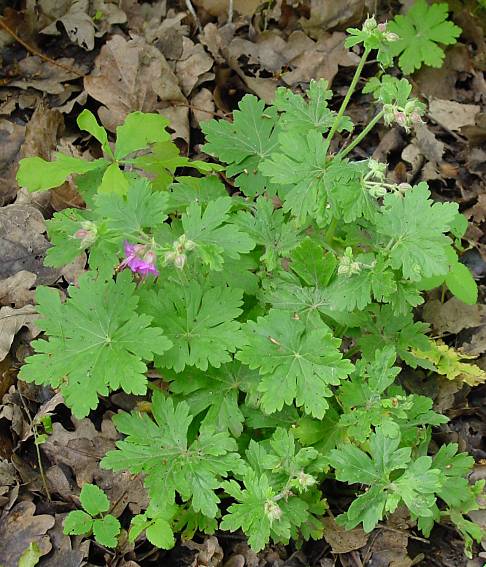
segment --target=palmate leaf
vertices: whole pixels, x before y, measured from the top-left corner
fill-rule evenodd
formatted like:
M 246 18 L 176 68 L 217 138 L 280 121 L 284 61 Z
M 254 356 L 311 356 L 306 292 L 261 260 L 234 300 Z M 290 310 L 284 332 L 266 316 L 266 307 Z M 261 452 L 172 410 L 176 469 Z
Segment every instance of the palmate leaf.
M 277 133 L 278 116 L 275 108 L 265 108 L 265 103 L 252 95 L 247 95 L 239 102 L 239 109 L 233 113 L 233 123 L 222 120 L 211 120 L 202 124 L 202 129 L 206 137 L 206 143 L 203 147 L 204 151 L 229 165 L 227 172 L 229 176 L 236 176 L 235 182 L 245 195 L 253 196 L 264 192 L 267 182 L 258 169 L 259 163 L 268 156 L 278 144 Z
M 70 298 L 62 305 L 58 292 L 53 289 L 40 287 L 37 293 L 38 309 L 42 317 L 38 322 L 39 327 L 48 333 L 49 340 L 36 340 L 33 345 L 37 353 L 27 359 L 20 375 L 23 380 L 60 388 L 66 403 L 78 419 L 85 416 L 98 405 L 98 395 L 107 395 L 110 391 L 122 388 L 126 393 L 145 394 L 147 383 L 145 361 L 151 361 L 154 354 L 161 354 L 173 345 L 163 334 L 161 329 L 149 327 L 152 318 L 147 315 L 139 315 L 136 311 L 138 300 L 130 273 L 122 272 L 115 281 L 105 281 L 91 273 L 81 276 L 79 280 L 79 287 L 70 287 Z
M 300 241 L 300 237 L 299 232 L 288 222 L 286 222 L 286 216 L 281 209 L 275 209 L 271 201 L 263 197 L 259 197 L 251 211 L 239 211 L 233 222 L 253 239 L 258 246 L 262 246 L 264 250 L 260 257 L 260 261 L 264 262 L 269 270 L 274 270 L 278 265 L 279 258 L 286 256 Z
M 404 73 L 409 74 L 420 68 L 424 64 L 434 67 L 441 67 L 444 57 L 444 51 L 438 44 L 455 44 L 462 30 L 451 21 L 447 21 L 448 7 L 447 3 L 438 3 L 430 5 L 424 0 L 416 0 L 405 15 L 397 15 L 388 25 L 389 31 L 395 33 L 399 36 L 398 40 L 390 43 L 389 48 L 393 56 L 399 55 L 399 65 Z
M 231 354 L 244 343 L 244 336 L 241 330 L 241 324 L 235 320 L 241 313 L 242 297 L 242 290 L 219 287 L 206 288 L 195 281 L 183 285 L 169 282 L 162 285 L 159 292 L 150 290 L 141 293 L 141 310 L 154 318 L 153 324 L 161 326 L 173 345 L 162 357 L 156 357 L 156 364 L 163 368 L 171 368 L 180 373 L 187 366 L 193 366 L 206 371 L 209 365 L 217 368 L 231 360 Z
M 200 256 L 201 260 L 212 269 L 221 270 L 223 266 L 223 254 L 234 259 L 239 259 L 240 255 L 248 252 L 255 247 L 255 242 L 249 235 L 239 230 L 236 225 L 228 223 L 230 211 L 234 203 L 230 197 L 221 197 L 213 201 L 210 201 L 203 211 L 199 203 L 194 202 L 189 205 L 186 212 L 182 216 L 182 225 L 185 236 L 195 244 L 194 253 Z
M 319 418 L 323 417 L 328 407 L 327 397 L 332 396 L 331 385 L 336 385 L 352 371 L 353 365 L 347 360 L 343 359 L 338 349 L 340 340 L 333 337 L 330 330 L 324 323 L 312 330 L 306 332 L 306 325 L 291 312 L 271 310 L 267 317 L 259 317 L 256 322 L 250 321 L 245 325 L 246 345 L 236 354 L 237 358 L 252 368 L 258 368 L 262 378 L 259 389 L 262 393 L 261 406 L 264 412 L 271 413 L 295 402 L 297 406 L 302 406 L 305 412 Z
M 189 405 L 193 414 L 198 415 L 206 410 L 206 413 L 202 421 L 202 426 L 209 426 L 218 431 L 230 431 L 232 435 L 236 437 L 240 436 L 243 430 L 244 417 L 239 405 L 239 392 L 245 392 L 249 395 L 253 394 L 259 381 L 259 377 L 257 372 L 236 361 L 224 365 L 217 369 L 211 368 L 204 372 L 191 368 L 186 368 L 182 374 L 173 374 L 169 372 L 164 373 L 165 378 L 171 380 L 171 391 L 181 396 Z
M 146 414 L 136 412 L 119 414 L 113 418 L 117 429 L 128 437 L 117 443 L 117 450 L 108 452 L 101 463 L 101 467 L 116 470 L 128 470 L 134 473 L 143 472 L 146 486 L 154 503 L 161 506 L 174 504 L 176 492 L 185 502 L 190 501 L 192 509 L 209 517 L 215 517 L 218 510 L 219 498 L 214 491 L 222 486 L 222 479 L 228 475 L 229 471 L 242 472 L 242 462 L 238 454 L 235 440 L 226 433 L 204 428 L 192 443 L 188 441 L 188 430 L 193 418 L 185 401 L 174 405 L 173 400 L 166 398 L 160 391 L 155 391 L 152 400 L 152 413 L 153 419 Z
M 322 134 L 314 130 L 306 134 L 286 132 L 279 135 L 280 148 L 260 164 L 260 171 L 274 183 L 286 187 L 284 194 L 284 211 L 290 211 L 300 225 L 304 225 L 314 213 L 317 208 L 321 209 L 325 207 L 327 195 L 325 179 L 326 171 L 326 145 L 323 140 Z
M 289 89 L 282 87 L 277 88 L 276 96 L 273 104 L 279 111 L 283 113 L 280 122 L 282 127 L 293 132 L 300 132 L 305 134 L 311 130 L 316 130 L 324 134 L 332 125 L 337 113 L 329 109 L 327 101 L 332 98 L 333 93 L 328 87 L 328 82 L 324 79 L 317 80 L 311 80 L 307 94 L 308 101 L 302 96 L 294 93 Z M 338 131 L 346 130 L 350 131 L 354 128 L 350 117 L 344 116 L 339 125 Z
M 394 269 L 401 269 L 404 277 L 409 280 L 416 282 L 428 277 L 447 274 L 449 267 L 449 261 L 447 251 L 450 246 L 450 239 L 443 234 L 448 232 L 457 215 L 458 207 L 457 203 L 432 203 L 426 183 L 420 183 L 405 193 L 403 197 L 396 194 L 388 194 L 384 199 L 383 208 L 377 216 L 376 221 L 377 231 L 381 238 L 381 244 L 389 249 L 389 257 L 391 265 Z

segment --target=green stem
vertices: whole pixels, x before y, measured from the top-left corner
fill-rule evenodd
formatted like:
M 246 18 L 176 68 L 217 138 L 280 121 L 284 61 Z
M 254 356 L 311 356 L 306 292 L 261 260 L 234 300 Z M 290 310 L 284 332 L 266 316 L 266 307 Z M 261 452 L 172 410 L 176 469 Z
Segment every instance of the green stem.
M 352 151 L 368 134 L 381 119 L 384 115 L 384 111 L 382 109 L 362 131 L 359 135 L 355 137 L 353 141 L 346 147 L 339 152 L 335 157 L 342 159 Z
M 325 234 L 325 240 L 332 248 L 332 241 L 334 237 L 338 222 L 339 219 L 336 217 L 334 217 L 331 222 Z
M 339 110 L 337 115 L 329 132 L 326 138 L 326 144 L 329 151 L 330 144 L 338 128 L 345 111 L 347 107 L 351 97 L 354 92 L 366 61 L 370 53 L 371 49 L 365 49 L 359 64 L 355 72 L 354 76 Z

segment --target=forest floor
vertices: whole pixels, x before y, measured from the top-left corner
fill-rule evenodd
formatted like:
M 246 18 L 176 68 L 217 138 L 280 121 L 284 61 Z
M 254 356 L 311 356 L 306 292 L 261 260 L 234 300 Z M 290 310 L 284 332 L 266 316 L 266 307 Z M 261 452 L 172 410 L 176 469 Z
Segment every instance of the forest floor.
M 228 117 L 248 91 L 269 102 L 281 84 L 300 92 L 312 79 L 327 78 L 335 93 L 331 106 L 337 108 L 359 58 L 343 47 L 346 26 L 359 24 L 368 13 L 376 12 L 378 21 L 390 19 L 411 1 L 344 0 L 333 2 L 313 0 L 234 0 L 233 13 L 228 12 L 228 0 L 193 0 L 196 12 L 192 15 L 185 0 L 156 0 L 145 4 L 136 0 L 49 0 L 0 2 L 0 47 L 0 355 L 0 565 L 16 567 L 19 555 L 34 541 L 42 551 L 41 567 L 77 567 L 82 565 L 139 566 L 276 567 L 337 566 L 402 567 L 419 566 L 479 567 L 485 564 L 486 553 L 477 547 L 475 560 L 466 560 L 459 536 L 448 525 L 437 527 L 426 541 L 403 518 L 395 517 L 369 535 L 358 529 L 344 533 L 329 521 L 323 541 L 309 543 L 302 549 L 272 547 L 256 556 L 240 536 L 223 534 L 181 543 L 170 553 L 124 541 L 115 555 L 87 538 L 63 536 L 62 521 L 84 482 L 96 481 L 116 504 L 111 513 L 122 518 L 147 506 L 140 478 L 100 470 L 97 463 L 114 444 L 116 434 L 108 416 L 129 404 L 125 395 L 113 394 L 100 414 L 78 421 L 71 418 L 58 393 L 18 381 L 16 375 L 36 335 L 34 293 L 37 285 L 64 287 L 76 281 L 85 268 L 85 256 L 61 270 L 43 267 L 43 258 L 49 245 L 42 220 L 69 206 L 83 206 L 79 195 L 69 182 L 58 189 L 36 195 L 18 187 L 15 177 L 20 158 L 37 155 L 47 159 L 60 150 L 72 155 L 98 157 L 94 140 L 77 130 L 75 119 L 84 107 L 92 110 L 111 133 L 129 111 L 160 112 L 170 119 L 175 138 L 183 154 L 199 158 L 202 139 L 199 123 L 212 117 Z M 486 40 L 486 12 L 475 2 L 450 1 L 451 17 L 464 30 L 458 43 L 448 49 L 442 69 L 423 68 L 411 77 L 416 94 L 430 105 L 425 123 L 413 133 L 379 127 L 355 153 L 358 158 L 372 157 L 389 163 L 389 177 L 396 182 L 427 181 L 437 201 L 455 200 L 470 221 L 462 261 L 470 267 L 480 287 L 480 302 L 472 307 L 431 294 L 420 314 L 432 327 L 433 336 L 478 358 L 473 362 L 486 371 L 486 308 L 484 304 L 486 277 L 486 237 L 484 233 L 486 204 Z M 437 443 L 453 441 L 476 458 L 475 479 L 486 478 L 486 384 L 472 389 L 460 382 L 442 380 L 416 372 L 406 377 L 414 391 L 433 396 L 437 408 L 451 418 L 436 437 Z M 368 124 L 374 111 L 369 96 L 358 92 L 348 110 L 358 127 Z M 49 413 L 55 428 L 44 444 L 35 446 L 35 423 Z M 486 526 L 486 512 L 478 511 L 473 519 Z M 368 63 L 365 74 L 372 77 L 377 68 L 375 62 Z M 45 471 L 42 479 L 36 447 Z

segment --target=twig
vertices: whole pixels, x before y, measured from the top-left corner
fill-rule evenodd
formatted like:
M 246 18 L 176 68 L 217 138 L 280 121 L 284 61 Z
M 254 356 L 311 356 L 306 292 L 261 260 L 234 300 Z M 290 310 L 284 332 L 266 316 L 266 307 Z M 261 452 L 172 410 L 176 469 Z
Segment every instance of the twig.
M 231 116 L 232 113 L 228 113 L 221 110 L 217 111 L 218 112 L 208 110 L 194 105 L 192 103 L 181 101 L 172 100 L 168 100 L 164 101 L 171 105 L 178 106 L 183 106 L 188 108 L 194 111 L 194 110 L 210 114 L 214 116 L 221 117 L 221 115 L 225 116 Z
M 185 0 L 186 7 L 193 18 L 196 24 L 198 31 L 201 31 L 202 29 L 199 19 L 193 6 L 191 0 Z
M 233 17 L 233 0 L 228 0 L 228 22 L 226 23 L 232 23 Z
M 45 55 L 41 52 L 31 46 L 22 39 L 0 18 L 0 27 L 1 27 L 29 52 L 45 61 L 71 73 L 73 73 L 79 77 L 83 77 L 84 75 L 80 73 L 73 68 L 62 64 L 51 58 Z

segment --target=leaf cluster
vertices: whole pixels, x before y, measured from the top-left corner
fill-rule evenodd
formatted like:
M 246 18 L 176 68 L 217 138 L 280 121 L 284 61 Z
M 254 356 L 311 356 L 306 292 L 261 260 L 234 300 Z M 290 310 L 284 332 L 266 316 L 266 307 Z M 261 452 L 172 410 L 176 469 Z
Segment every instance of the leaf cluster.
M 469 547 L 482 535 L 464 516 L 475 507 L 480 485 L 470 486 L 464 478 L 474 463 L 452 445 L 443 446 L 435 456 L 427 455 L 433 429 L 446 421 L 428 397 L 408 393 L 400 384 L 400 364 L 451 374 L 467 373 L 449 353 L 432 351 L 426 324 L 414 320 L 414 307 L 422 303 L 424 291 L 443 284 L 465 302 L 474 302 L 476 287 L 472 277 L 462 286 L 457 250 L 467 225 L 454 203 L 435 203 L 425 182 L 408 187 L 387 181 L 385 164 L 347 157 L 371 128 L 357 134 L 345 110 L 368 53 L 376 49 L 384 65 L 394 41 L 373 21 L 350 35 L 349 45 L 364 43 L 365 54 L 339 111 L 329 108 L 332 94 L 324 80 L 312 82 L 305 96 L 280 87 L 271 106 L 248 94 L 242 100 L 232 122 L 212 119 L 202 127 L 206 137 L 205 151 L 225 166 L 181 158 L 159 115 L 132 113 L 118 129 L 115 144 L 87 110 L 80 115 L 77 123 L 100 143 L 105 157 L 92 161 L 59 155 L 52 162 L 24 159 L 18 174 L 19 183 L 34 191 L 54 187 L 73 174 L 87 207 L 57 212 L 47 225 L 52 244 L 46 262 L 59 267 L 88 252 L 88 270 L 63 298 L 55 289 L 38 288 L 39 328 L 44 332 L 21 371 L 21 379 L 59 389 L 76 417 L 84 417 L 116 389 L 149 398 L 142 411 L 121 412 L 112 419 L 123 438 L 103 459 L 102 467 L 142 475 L 151 500 L 147 510 L 132 519 L 129 539 L 145 538 L 166 550 L 174 545 L 176 534 L 213 533 L 217 528 L 243 531 L 256 551 L 272 541 L 284 543 L 321 537 L 326 503 L 321 484 L 329 477 L 354 485 L 357 496 L 339 520 L 347 529 L 361 524 L 369 531 L 399 506 L 406 506 L 424 534 L 444 516 L 455 522 Z M 370 124 L 402 110 L 411 126 L 423 107 L 412 97 L 409 81 L 383 77 L 368 84 L 382 108 Z M 114 545 L 114 526 L 101 528 L 99 522 L 109 523 L 106 500 L 94 507 L 89 503 L 90 488 L 85 487 L 80 499 L 85 511 L 71 512 L 68 533 L 91 533 Z M 224 182 L 214 173 L 222 169 L 238 191 L 230 197 Z M 345 148 L 336 144 L 335 134 L 345 131 L 350 140 Z M 136 270 L 140 262 L 151 263 L 151 276 Z M 193 176 L 176 174 L 180 168 L 197 170 Z

